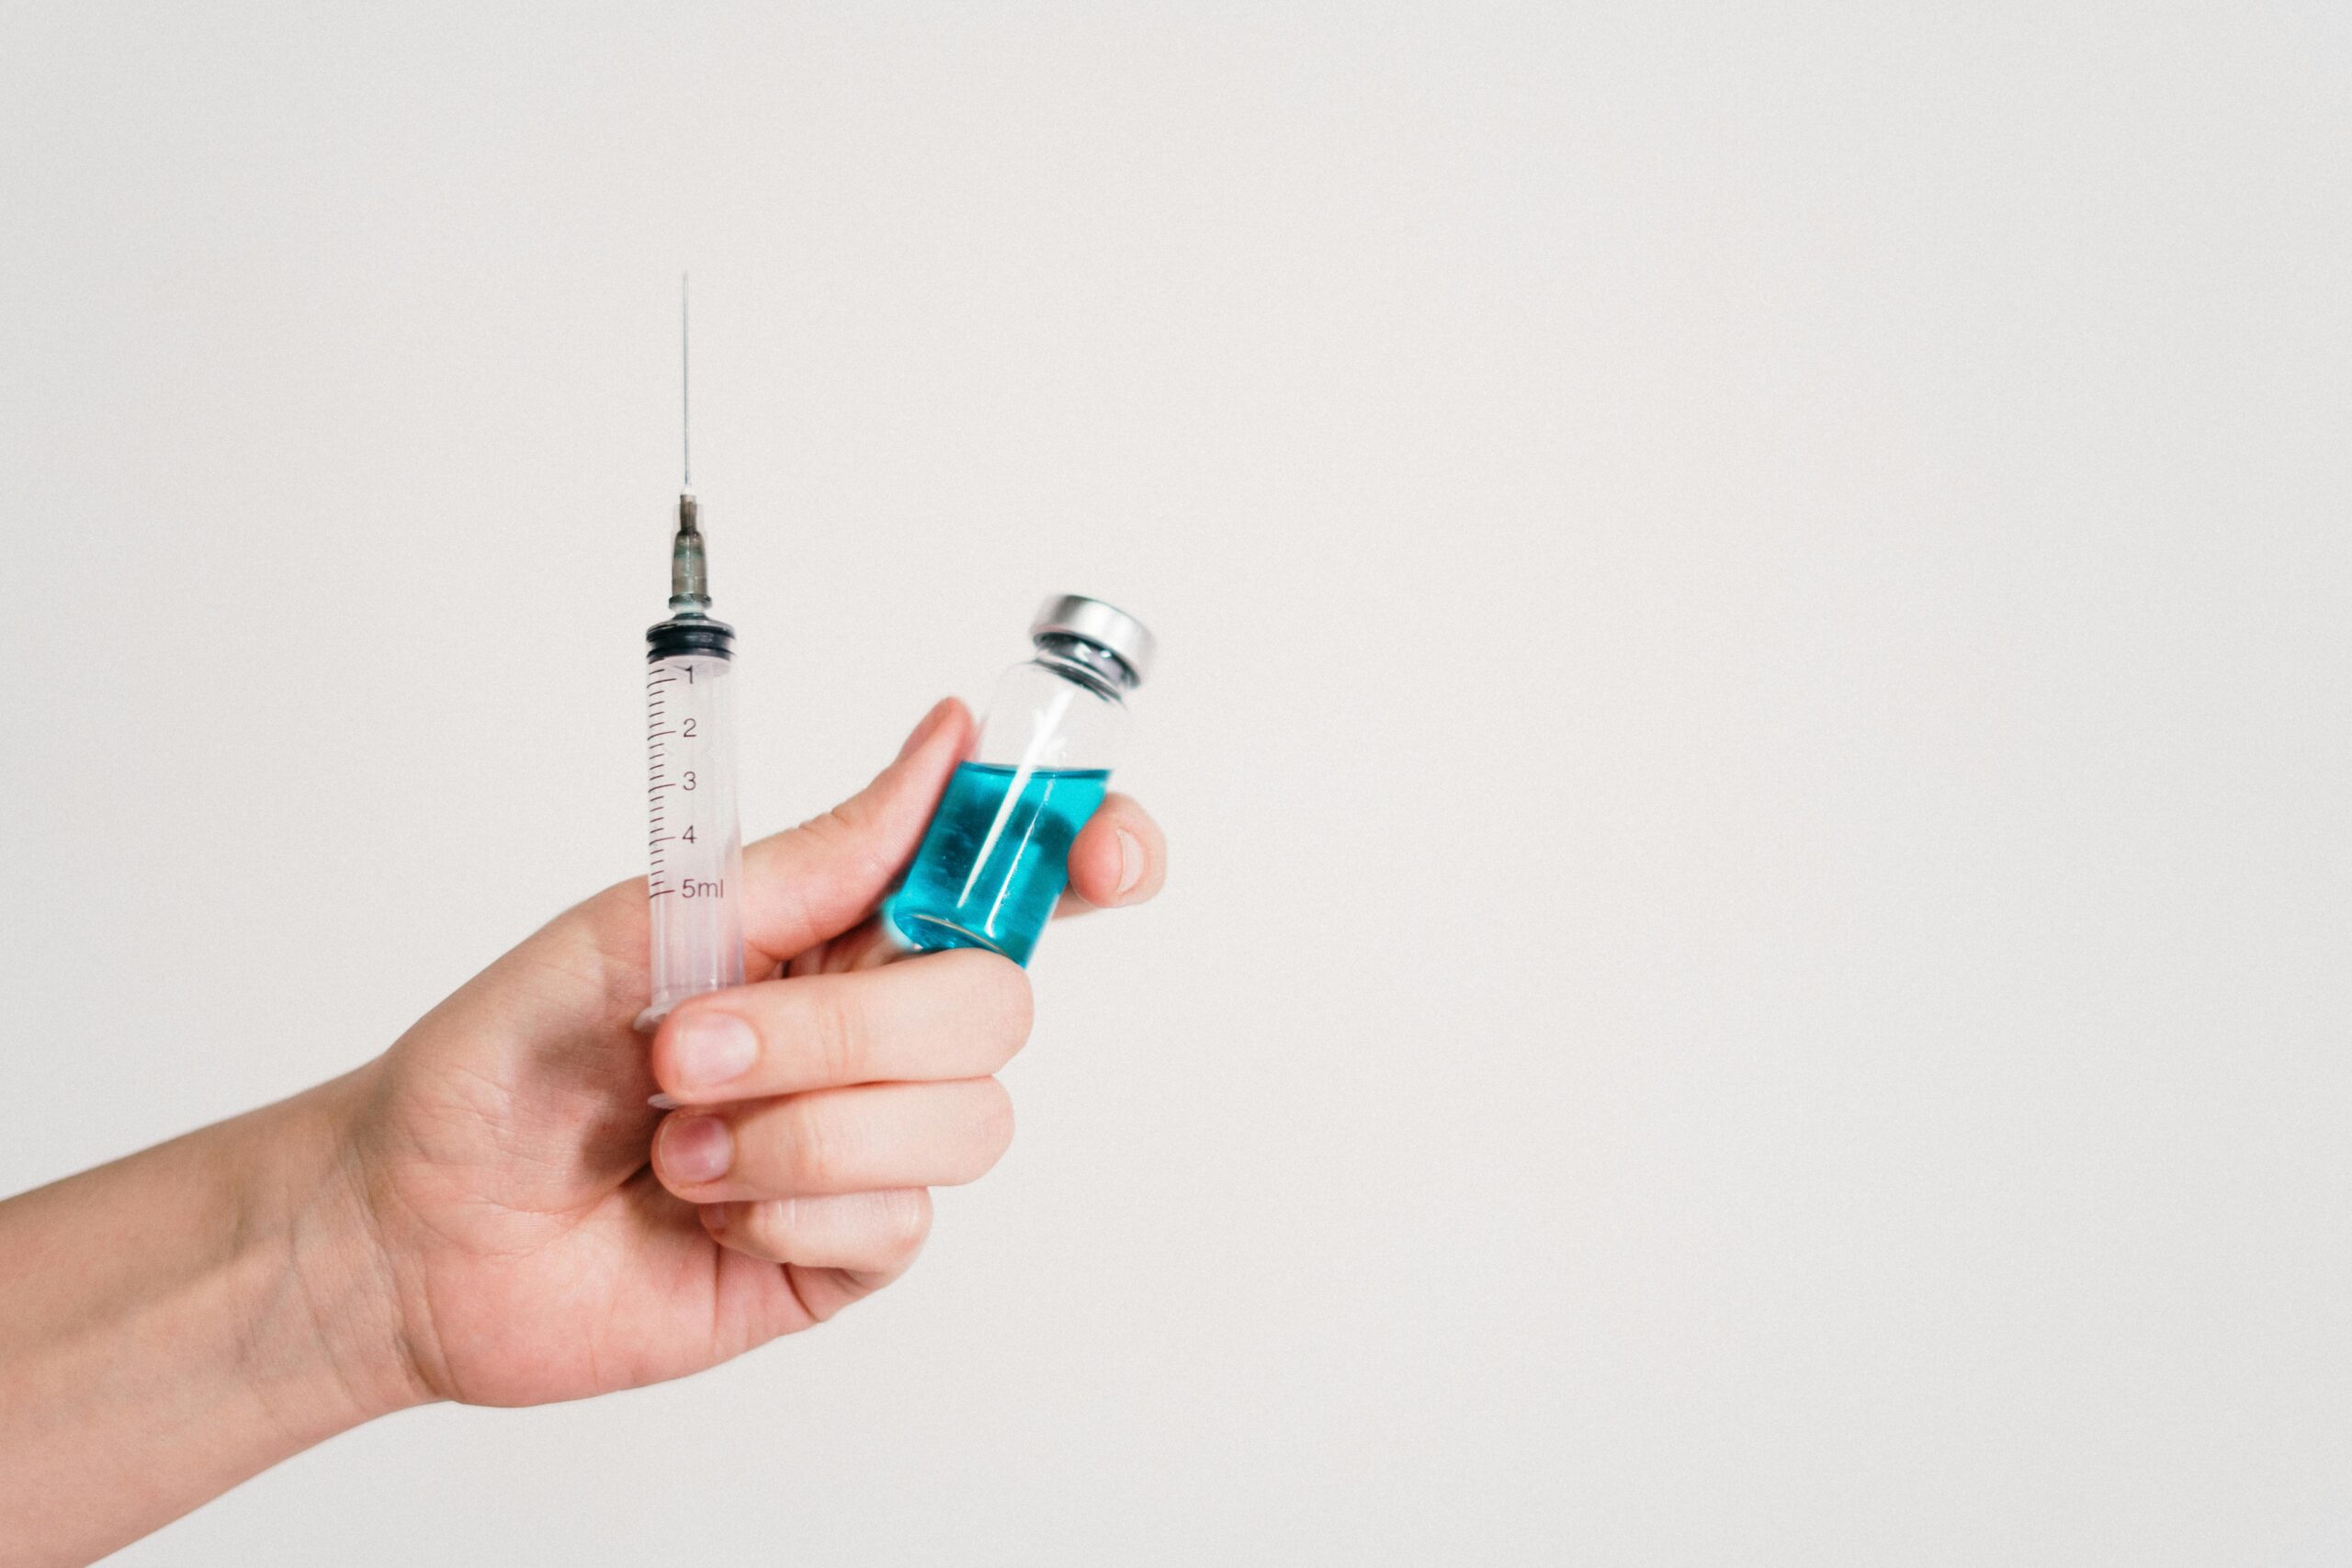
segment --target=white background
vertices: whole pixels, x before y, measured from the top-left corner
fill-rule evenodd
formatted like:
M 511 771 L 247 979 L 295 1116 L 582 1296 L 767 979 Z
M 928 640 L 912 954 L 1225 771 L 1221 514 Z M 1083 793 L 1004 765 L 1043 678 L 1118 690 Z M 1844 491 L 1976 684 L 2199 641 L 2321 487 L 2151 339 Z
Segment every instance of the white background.
M 2166 1563 L 2333 1561 L 2352 1542 L 2352 900 L 2347 393 L 2352 391 L 2352 18 L 2320 2 L 2260 6 L 11 6 L 0 22 L 0 780 L 6 810 L 2 1190 L 50 1179 L 344 1069 L 560 906 L 639 867 L 641 627 L 659 615 L 676 465 L 676 275 L 695 276 L 695 463 L 722 612 L 741 628 L 746 829 L 792 823 L 856 787 L 943 689 L 980 697 L 1047 590 L 1108 596 L 1162 634 L 1123 779 L 1170 827 L 1176 874 L 1159 907 L 1055 932 L 1039 957 L 1040 1027 L 1012 1077 L 1023 1131 L 995 1176 L 949 1195 L 916 1273 L 832 1325 L 679 1385 L 528 1414 L 429 1408 L 334 1440 L 125 1553 L 131 1564 L 1379 1562 Z

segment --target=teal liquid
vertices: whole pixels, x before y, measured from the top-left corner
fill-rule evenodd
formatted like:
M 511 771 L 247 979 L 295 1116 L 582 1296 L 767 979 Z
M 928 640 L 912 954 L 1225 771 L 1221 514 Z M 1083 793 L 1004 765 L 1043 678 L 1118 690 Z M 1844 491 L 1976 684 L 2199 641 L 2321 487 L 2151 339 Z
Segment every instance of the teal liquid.
M 1072 841 L 1100 805 L 1106 792 L 1108 770 L 1034 770 L 1023 774 L 1010 766 L 965 762 L 954 773 L 902 886 L 885 902 L 882 916 L 910 944 L 921 950 L 981 946 L 1025 964 L 1068 881 L 1067 855 Z

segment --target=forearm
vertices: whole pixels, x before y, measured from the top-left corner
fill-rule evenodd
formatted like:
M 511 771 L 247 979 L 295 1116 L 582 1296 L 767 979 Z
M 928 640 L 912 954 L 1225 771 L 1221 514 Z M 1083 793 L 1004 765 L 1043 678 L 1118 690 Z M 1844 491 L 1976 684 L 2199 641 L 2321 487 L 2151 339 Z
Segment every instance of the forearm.
M 0 1204 L 0 1568 L 85 1562 L 136 1539 L 300 1450 L 422 1396 L 400 1352 L 396 1314 L 357 1190 L 341 1168 L 339 1111 L 356 1087 L 347 1078 Z

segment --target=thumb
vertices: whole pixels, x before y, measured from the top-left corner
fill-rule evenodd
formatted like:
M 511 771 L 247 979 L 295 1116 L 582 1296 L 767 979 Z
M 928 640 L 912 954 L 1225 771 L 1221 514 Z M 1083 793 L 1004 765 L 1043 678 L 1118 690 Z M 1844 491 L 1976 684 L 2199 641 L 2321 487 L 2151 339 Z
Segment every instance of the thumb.
M 761 840 L 744 849 L 744 930 L 747 947 L 777 964 L 846 931 L 867 915 L 914 852 L 950 773 L 967 750 L 973 729 L 972 716 L 959 700 L 950 697 L 933 706 L 910 737 L 898 758 L 856 795 L 797 828 Z

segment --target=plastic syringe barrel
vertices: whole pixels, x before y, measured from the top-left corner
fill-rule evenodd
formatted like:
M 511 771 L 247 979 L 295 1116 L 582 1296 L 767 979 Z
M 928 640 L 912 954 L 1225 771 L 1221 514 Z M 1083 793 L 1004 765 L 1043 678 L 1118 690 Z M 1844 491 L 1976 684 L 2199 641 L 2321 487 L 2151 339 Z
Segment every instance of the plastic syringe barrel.
M 738 824 L 731 705 L 731 631 L 722 624 L 701 616 L 681 616 L 650 629 L 647 682 L 651 1004 L 638 1021 L 647 1028 L 685 998 L 744 982 L 741 835 Z

